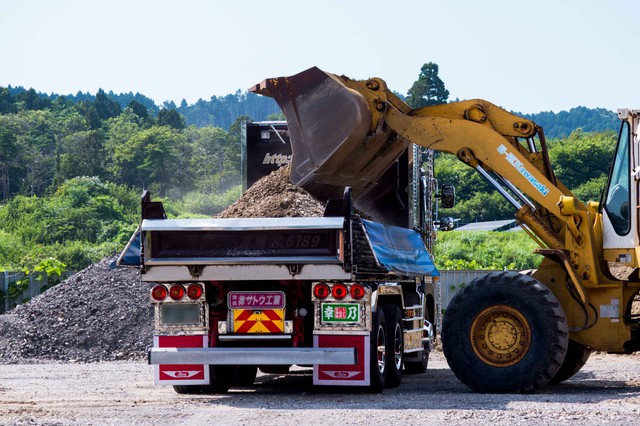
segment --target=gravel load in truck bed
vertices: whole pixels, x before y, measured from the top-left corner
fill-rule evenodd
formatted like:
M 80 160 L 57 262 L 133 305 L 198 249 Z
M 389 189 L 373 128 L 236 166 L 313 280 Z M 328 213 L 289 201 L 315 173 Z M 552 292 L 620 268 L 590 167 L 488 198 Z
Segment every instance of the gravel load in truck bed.
M 324 205 L 305 190 L 293 184 L 289 181 L 290 166 L 285 166 L 275 171 L 256 182 L 244 193 L 242 197 L 218 215 L 219 218 L 248 217 L 301 217 L 322 216 L 324 212 Z
M 114 258 L 107 258 L 83 270 L 28 302 L 0 316 L 0 363 L 4 364 L 43 360 L 86 362 L 110 360 L 141 359 L 146 356 L 146 348 L 152 344 L 153 319 L 149 301 L 148 284 L 140 282 L 139 271 L 134 268 L 109 268 Z M 283 217 L 322 216 L 323 205 L 304 190 L 289 183 L 289 168 L 285 167 L 263 178 L 252 186 L 243 196 L 221 213 L 219 217 Z

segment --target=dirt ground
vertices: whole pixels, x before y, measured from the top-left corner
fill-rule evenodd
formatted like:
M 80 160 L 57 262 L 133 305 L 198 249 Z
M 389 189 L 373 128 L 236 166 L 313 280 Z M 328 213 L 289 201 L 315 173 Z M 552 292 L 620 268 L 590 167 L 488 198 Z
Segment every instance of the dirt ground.
M 236 388 L 223 395 L 177 395 L 171 387 L 154 387 L 151 366 L 138 362 L 123 362 L 0 365 L 0 423 L 8 425 L 50 424 L 54 425 L 191 424 L 278 425 L 307 424 L 318 425 L 335 424 L 346 425 L 391 424 L 414 425 L 437 424 L 540 424 L 583 423 L 637 424 L 640 413 L 640 357 L 593 354 L 581 372 L 562 385 L 547 387 L 535 395 L 498 395 L 473 393 L 458 381 L 448 367 L 441 353 L 437 352 L 432 356 L 427 374 L 405 377 L 401 386 L 376 395 L 344 393 L 341 389 L 312 388 L 310 372 L 303 370 L 287 376 L 270 376 L 260 375 L 252 388 Z

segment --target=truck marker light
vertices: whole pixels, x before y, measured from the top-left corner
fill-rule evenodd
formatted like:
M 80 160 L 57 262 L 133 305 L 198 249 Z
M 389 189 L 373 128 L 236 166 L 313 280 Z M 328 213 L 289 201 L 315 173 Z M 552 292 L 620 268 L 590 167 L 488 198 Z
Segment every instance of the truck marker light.
M 177 301 L 178 300 L 182 299 L 185 295 L 185 290 L 183 286 L 178 284 L 174 284 L 176 285 L 171 286 L 169 290 L 169 295 L 172 299 Z
M 202 296 L 203 292 L 202 288 L 200 285 L 196 284 L 192 284 L 188 286 L 187 291 L 187 295 L 190 299 L 194 300 L 198 299 Z
M 353 284 L 350 289 L 350 293 L 353 299 L 360 299 L 365 296 L 366 292 L 364 287 L 360 284 Z
M 324 299 L 329 296 L 330 292 L 328 285 L 327 285 L 323 283 L 318 283 L 314 288 L 313 292 L 315 297 L 319 299 Z
M 335 299 L 342 299 L 347 296 L 348 292 L 346 285 L 342 284 L 335 284 L 332 289 L 332 294 Z
M 151 294 L 153 299 L 157 301 L 161 301 L 165 299 L 167 296 L 167 288 L 161 285 L 157 285 L 153 287 Z

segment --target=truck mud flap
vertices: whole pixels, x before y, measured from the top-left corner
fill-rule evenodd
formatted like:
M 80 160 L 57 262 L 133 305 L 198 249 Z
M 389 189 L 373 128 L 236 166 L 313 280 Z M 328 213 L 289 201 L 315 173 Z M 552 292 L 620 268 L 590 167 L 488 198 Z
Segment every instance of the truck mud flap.
M 154 366 L 154 377 L 156 385 L 207 385 L 210 383 L 209 370 L 206 365 L 198 364 L 160 364 Z M 188 348 L 202 348 L 208 345 L 206 335 L 154 335 L 154 347 L 161 348 L 173 348 L 177 347 Z
M 356 363 L 352 365 L 314 365 L 313 372 L 313 385 L 319 385 L 342 386 L 370 386 L 370 350 L 369 352 L 370 339 L 370 335 L 314 335 L 314 347 L 355 348 L 357 356 Z

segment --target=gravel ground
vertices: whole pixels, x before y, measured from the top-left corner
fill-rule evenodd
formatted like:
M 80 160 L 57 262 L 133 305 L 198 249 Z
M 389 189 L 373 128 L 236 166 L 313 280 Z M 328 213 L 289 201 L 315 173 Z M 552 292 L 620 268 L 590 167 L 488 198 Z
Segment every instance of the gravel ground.
M 636 425 L 640 414 L 640 365 L 637 357 L 594 354 L 580 373 L 562 385 L 545 387 L 540 393 L 529 395 L 501 395 L 472 393 L 458 381 L 449 369 L 441 353 L 437 352 L 432 356 L 427 374 L 404 377 L 402 385 L 378 395 L 350 394 L 311 386 L 311 376 L 305 371 L 285 376 L 259 376 L 253 388 L 234 388 L 226 395 L 178 395 L 169 387 L 154 387 L 151 367 L 141 362 L 106 362 L 87 364 L 0 365 L 0 424 L 15 425 L 50 424 L 61 425 L 182 424 L 285 425 L 302 424 L 316 425 L 337 424 L 344 425 L 393 424 L 414 425 L 437 424 L 560 424 L 564 423 Z

